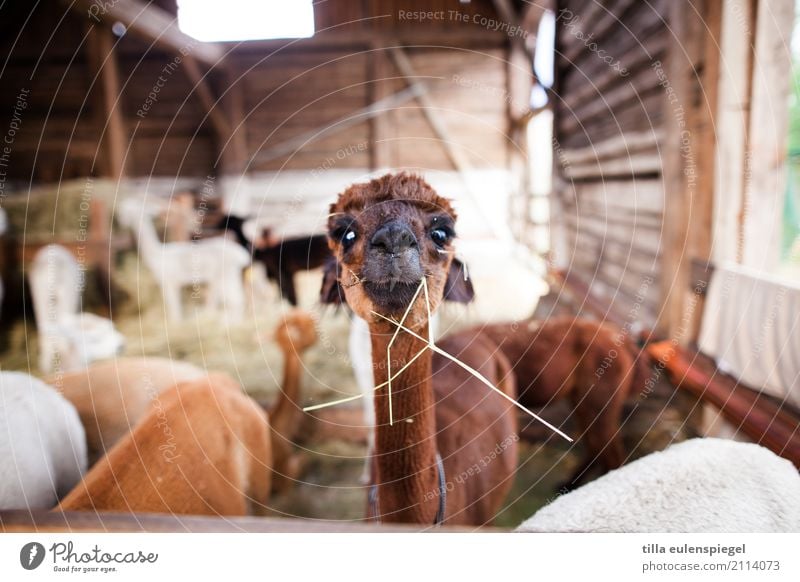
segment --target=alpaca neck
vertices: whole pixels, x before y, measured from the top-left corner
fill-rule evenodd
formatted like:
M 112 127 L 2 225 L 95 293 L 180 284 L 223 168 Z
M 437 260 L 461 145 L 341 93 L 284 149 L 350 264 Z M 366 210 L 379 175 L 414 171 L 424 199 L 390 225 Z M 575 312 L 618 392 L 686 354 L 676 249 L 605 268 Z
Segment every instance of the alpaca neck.
M 284 357 L 284 368 L 281 392 L 275 405 L 270 413 L 270 419 L 273 430 L 287 440 L 292 440 L 294 431 L 299 423 L 300 412 L 298 403 L 300 388 L 301 362 L 299 354 L 293 346 L 283 347 Z
M 392 382 L 392 410 L 393 424 L 390 425 L 388 386 L 376 390 L 374 401 L 376 419 L 375 450 L 376 482 L 378 486 L 378 505 L 382 521 L 412 523 L 433 524 L 437 513 L 439 480 L 436 464 L 436 428 L 433 391 L 431 384 L 431 354 L 427 352 L 418 358 Z M 393 332 L 382 326 L 370 326 L 375 385 L 382 384 L 388 380 L 387 349 Z M 408 363 L 427 344 L 401 331 L 391 348 L 391 370 L 393 374 Z M 421 337 L 427 337 L 428 330 L 426 321 L 424 328 L 415 330 Z
M 158 238 L 155 228 L 149 216 L 143 216 L 141 220 L 138 224 L 138 229 L 135 230 L 140 253 L 147 259 L 151 259 L 161 250 L 162 244 Z

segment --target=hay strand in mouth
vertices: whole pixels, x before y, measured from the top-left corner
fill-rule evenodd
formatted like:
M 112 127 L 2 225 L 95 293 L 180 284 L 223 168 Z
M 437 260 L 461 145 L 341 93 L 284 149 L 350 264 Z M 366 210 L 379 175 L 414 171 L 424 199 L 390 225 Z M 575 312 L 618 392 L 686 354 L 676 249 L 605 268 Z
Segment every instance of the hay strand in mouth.
M 428 321 L 431 317 L 430 302 L 426 277 L 423 277 L 400 322 L 374 311 L 370 313 L 395 325 L 396 329 L 387 348 L 387 362 L 388 380 L 373 388 L 373 392 L 388 385 L 389 389 L 389 407 L 390 425 L 393 424 L 391 388 L 391 382 L 398 377 L 422 355 L 425 351 L 429 349 L 450 360 L 468 372 L 491 389 L 536 420 L 569 442 L 574 442 L 571 437 L 524 406 L 495 386 L 479 372 L 437 346 L 435 344 L 430 326 L 428 332 L 429 336 L 427 340 L 408 328 L 404 324 L 414 303 L 418 297 L 421 290 L 424 291 Z M 392 376 L 391 370 L 391 347 L 401 330 L 426 343 L 426 345 Z M 304 407 L 303 411 L 308 412 L 360 399 L 364 394 L 359 394 L 330 402 Z
M 388 386 L 388 395 L 389 423 L 391 427 L 393 424 L 392 388 L 391 357 L 391 350 L 392 346 L 400 332 L 401 327 L 397 327 L 387 347 L 387 364 Z M 408 305 L 400 321 L 404 324 L 423 287 L 427 290 L 426 282 L 426 278 L 423 276 L 418 287 Z M 426 298 L 427 300 L 427 291 Z
M 428 342 L 428 347 L 435 352 L 457 364 L 483 383 L 529 415 L 536 420 L 543 424 L 551 430 L 561 436 L 569 442 L 573 442 L 573 439 L 568 436 L 562 431 L 537 415 L 495 386 L 479 372 L 437 346 L 432 342 Z M 400 323 L 388 317 L 373 311 L 373 314 L 392 323 L 400 329 L 422 341 L 426 340 Z
M 313 411 L 357 400 L 363 397 L 363 394 L 358 394 L 337 400 L 305 407 L 301 410 L 305 412 Z M 425 347 L 418 352 L 391 377 L 391 380 L 395 380 L 423 354 L 428 348 L 427 344 Z M 374 392 L 381 388 L 388 385 L 390 380 L 388 380 L 376 386 L 371 390 Z

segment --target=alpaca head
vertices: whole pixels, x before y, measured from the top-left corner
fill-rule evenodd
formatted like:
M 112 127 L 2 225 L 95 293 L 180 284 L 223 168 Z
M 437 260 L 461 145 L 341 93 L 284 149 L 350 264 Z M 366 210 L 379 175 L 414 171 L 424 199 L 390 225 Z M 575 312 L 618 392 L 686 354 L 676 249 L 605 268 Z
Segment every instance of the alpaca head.
M 369 182 L 350 186 L 331 207 L 328 228 L 329 243 L 334 259 L 326 268 L 322 294 L 322 302 L 337 303 L 344 299 L 357 315 L 368 321 L 377 322 L 374 312 L 387 316 L 402 316 L 425 276 L 427 283 L 431 310 L 436 309 L 443 299 L 469 303 L 473 296 L 472 284 L 464 278 L 463 265 L 453 257 L 456 215 L 448 200 L 440 196 L 422 178 L 404 173 L 387 175 Z M 427 314 L 425 302 L 420 295 L 409 313 L 409 323 L 421 321 Z

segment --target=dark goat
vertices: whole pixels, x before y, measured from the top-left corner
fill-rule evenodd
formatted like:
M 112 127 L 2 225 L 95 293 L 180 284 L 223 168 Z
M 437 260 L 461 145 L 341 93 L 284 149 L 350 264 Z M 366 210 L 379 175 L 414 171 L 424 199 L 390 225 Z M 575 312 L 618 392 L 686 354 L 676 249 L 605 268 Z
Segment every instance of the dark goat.
M 247 219 L 232 215 L 226 215 L 217 223 L 217 228 L 232 232 L 239 243 L 250 252 L 253 260 L 262 263 L 265 267 L 268 278 L 274 280 L 279 287 L 282 297 L 297 307 L 297 296 L 294 284 L 294 276 L 297 272 L 322 267 L 331 254 L 328 247 L 326 235 L 315 235 L 308 237 L 285 239 L 275 244 L 254 244 L 244 235 L 243 225 Z M 261 240 L 270 241 L 269 230 L 263 230 Z

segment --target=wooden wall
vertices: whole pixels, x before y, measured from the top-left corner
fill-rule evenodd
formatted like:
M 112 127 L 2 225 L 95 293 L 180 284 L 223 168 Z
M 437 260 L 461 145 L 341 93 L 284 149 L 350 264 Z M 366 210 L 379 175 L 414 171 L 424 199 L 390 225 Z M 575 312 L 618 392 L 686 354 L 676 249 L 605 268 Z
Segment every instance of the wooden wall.
M 623 318 L 634 304 L 640 307 L 634 317 L 652 325 L 659 306 L 658 280 L 660 276 L 660 234 L 664 209 L 664 188 L 662 180 L 660 151 L 664 134 L 665 97 L 654 62 L 664 61 L 669 40 L 666 23 L 667 0 L 645 3 L 629 0 L 601 3 L 571 0 L 559 4 L 557 27 L 557 46 L 555 119 L 556 221 L 564 238 L 560 247 L 568 256 L 556 258 L 572 275 L 591 287 L 593 294 L 609 303 Z
M 710 226 L 714 141 L 711 120 L 716 104 L 718 49 L 713 45 L 719 30 L 719 0 L 698 0 L 687 3 L 622 0 L 600 3 L 583 0 L 565 0 L 558 3 L 554 161 L 556 173 L 553 225 L 558 237 L 556 263 L 596 299 L 609 306 L 609 313 L 619 321 L 659 327 L 672 334 L 683 313 L 669 308 L 671 294 L 684 299 L 691 259 L 706 256 Z
M 453 169 L 452 162 L 413 99 L 401 103 L 375 121 L 365 119 L 341 132 L 327 132 L 284 155 L 271 155 L 275 147 L 352 114 L 408 86 L 384 47 L 404 45 L 414 69 L 429 88 L 431 99 L 455 146 L 477 167 L 503 167 L 507 164 L 508 138 L 507 64 L 508 36 L 473 23 L 447 19 L 421 22 L 399 17 L 400 10 L 461 10 L 469 19 L 474 13 L 496 18 L 491 0 L 483 0 L 463 6 L 442 0 L 436 3 L 329 0 L 315 5 L 316 28 L 331 29 L 328 34 L 301 41 L 260 41 L 224 44 L 225 62 L 209 70 L 203 66 L 218 108 L 233 116 L 245 139 L 247 171 L 290 169 L 341 168 L 407 166 L 435 169 Z M 5 90 L 0 97 L 1 124 L 9 117 L 19 89 L 31 91 L 13 153 L 9 180 L 48 182 L 90 175 L 107 175 L 110 152 L 101 137 L 109 130 L 98 93 L 101 80 L 89 54 L 89 29 L 100 27 L 88 15 L 46 2 L 33 6 L 23 0 L 12 0 L 2 7 L 0 53 L 9 56 L 0 75 Z M 204 177 L 218 172 L 234 144 L 217 136 L 183 62 L 129 33 L 113 40 L 121 87 L 119 103 L 124 127 L 125 172 L 130 177 L 157 176 Z M 161 76 L 157 100 L 147 103 Z M 171 0 L 156 3 L 168 10 L 175 10 Z

